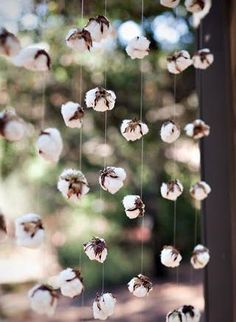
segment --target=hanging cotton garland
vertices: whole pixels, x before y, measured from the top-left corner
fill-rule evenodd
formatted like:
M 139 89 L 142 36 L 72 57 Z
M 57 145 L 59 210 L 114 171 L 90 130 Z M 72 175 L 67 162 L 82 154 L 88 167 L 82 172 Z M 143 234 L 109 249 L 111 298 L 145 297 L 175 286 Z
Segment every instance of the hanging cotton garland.
M 145 206 L 142 200 L 139 195 L 128 195 L 126 196 L 125 196 L 122 202 L 125 209 L 125 212 L 128 218 L 133 219 L 135 218 L 144 216 L 145 210 Z
M 65 124 L 70 128 L 81 128 L 83 120 L 84 114 L 84 110 L 80 105 L 80 104 L 69 101 L 69 102 L 66 103 L 62 105 L 61 109 L 61 113 L 63 117 Z
M 50 286 L 41 284 L 43 285 L 37 285 L 30 290 L 28 294 L 29 300 L 30 298 L 30 303 L 32 310 L 39 314 L 46 315 L 50 317 L 51 316 L 55 313 L 56 308 L 58 299 L 58 295 L 56 291 L 51 288 Z
M 182 257 L 178 250 L 172 246 L 164 246 L 162 251 L 161 252 L 161 262 L 164 266 L 174 268 L 179 266 L 182 259 Z
M 183 186 L 179 180 L 170 180 L 170 181 L 166 183 L 162 183 L 161 188 L 161 194 L 163 198 L 174 201 L 182 194 L 183 190 Z
M 192 60 L 189 53 L 185 50 L 181 50 L 176 52 L 172 55 L 167 58 L 167 68 L 170 73 L 174 74 L 178 74 L 182 72 L 190 66 L 192 65 Z
M 62 152 L 63 146 L 63 144 L 61 136 L 59 131 L 55 128 L 47 128 L 41 132 L 39 136 L 36 144 L 39 155 L 46 160 L 52 162 L 58 162 L 59 159 Z
M 199 322 L 201 317 L 201 313 L 200 313 L 199 309 L 196 308 L 190 305 L 185 305 L 178 309 L 185 317 L 186 318 L 186 322 Z
M 0 214 L 0 242 L 2 242 L 6 240 L 7 236 L 7 226 L 5 217 L 1 212 Z
M 97 295 L 97 296 L 93 303 L 93 313 L 94 319 L 103 320 L 105 320 L 112 315 L 113 315 L 115 307 L 116 302 L 116 298 L 110 293 L 105 293 L 101 295 Z
M 204 10 L 207 2 L 206 0 L 185 0 L 185 6 L 187 10 L 188 11 L 192 13 L 196 13 L 200 12 Z
M 148 126 L 144 123 L 135 119 L 131 120 L 123 120 L 120 130 L 121 130 L 121 134 L 124 136 L 127 141 L 135 141 L 141 138 L 149 132 Z
M 62 295 L 68 297 L 73 298 L 79 296 L 83 291 L 84 287 L 83 282 L 83 278 L 81 277 L 81 273 L 79 269 L 76 269 L 68 268 L 60 272 L 60 273 L 58 277 L 58 284 L 60 288 Z
M 94 260 L 99 262 L 102 263 L 105 261 L 108 254 L 107 247 L 104 239 L 96 237 L 95 236 L 92 240 L 87 243 L 84 244 L 84 249 L 85 253 L 89 258 L 89 259 L 93 261 Z
M 31 213 L 18 217 L 15 221 L 15 231 L 16 241 L 17 245 L 30 248 L 38 248 L 43 243 L 44 239 L 44 229 L 41 217 L 39 215 L 32 213 Z
M 201 201 L 207 198 L 210 192 L 211 192 L 211 188 L 210 187 L 207 183 L 203 181 L 199 181 L 190 188 L 190 193 L 193 198 L 197 200 Z
M 111 35 L 112 31 L 112 27 L 110 22 L 105 16 L 101 15 L 98 15 L 100 16 L 90 18 L 87 24 L 84 29 L 90 32 L 91 37 L 94 42 L 99 42 L 107 38 Z
M 126 179 L 126 173 L 124 169 L 122 168 L 108 166 L 101 171 L 99 179 L 100 186 L 101 186 L 103 190 L 110 192 L 111 194 L 115 194 L 117 192 L 122 188 L 124 184 L 124 180 Z
M 210 256 L 209 249 L 204 246 L 199 244 L 200 245 L 195 246 L 191 259 L 191 263 L 194 269 L 201 269 L 205 268 L 208 263 L 210 259 Z
M 170 120 L 162 124 L 160 134 L 162 141 L 168 143 L 172 143 L 176 141 L 179 138 L 180 134 L 180 130 L 179 126 L 175 124 L 176 123 Z
M 131 279 L 131 280 L 128 284 L 128 288 L 130 292 L 131 293 L 135 296 L 140 298 L 148 295 L 152 289 L 152 283 L 148 277 L 141 274 L 139 274 L 139 275 Z
M 199 119 L 198 119 L 191 123 L 187 124 L 184 129 L 186 133 L 186 135 L 193 138 L 194 139 L 200 139 L 209 135 L 210 133 L 210 126 L 208 125 L 203 121 Z
M 115 105 L 116 97 L 115 93 L 111 90 L 107 90 L 100 86 L 100 87 L 95 88 L 90 90 L 86 93 L 85 101 L 88 108 L 92 108 L 96 111 L 100 112 L 104 112 L 113 109 Z
M 146 56 L 149 55 L 150 49 L 149 51 L 150 42 L 146 37 L 142 36 L 138 36 L 129 41 L 129 42 L 126 48 L 126 51 L 129 56 L 133 59 L 142 59 Z
M 73 49 L 77 50 L 81 52 L 90 51 L 92 46 L 93 46 L 92 38 L 90 33 L 88 30 L 76 28 L 70 29 L 66 37 L 66 42 L 67 46 Z
M 0 55 L 7 56 L 9 57 L 16 56 L 19 52 L 21 48 L 20 42 L 16 36 L 15 35 L 4 28 L 0 28 Z
M 213 64 L 214 60 L 214 56 L 210 51 L 210 50 L 206 48 L 204 49 L 198 50 L 198 52 L 192 57 L 193 63 L 193 65 L 195 68 L 204 70 L 206 69 Z
M 17 116 L 17 115 L 14 109 L 7 109 L 9 110 L 5 110 L 0 113 L 0 135 L 4 137 L 7 140 L 11 142 L 19 141 L 23 139 L 25 137 L 26 133 L 26 126 L 23 120 Z
M 160 0 L 160 4 L 163 6 L 170 8 L 174 8 L 178 6 L 180 2 L 180 0 Z

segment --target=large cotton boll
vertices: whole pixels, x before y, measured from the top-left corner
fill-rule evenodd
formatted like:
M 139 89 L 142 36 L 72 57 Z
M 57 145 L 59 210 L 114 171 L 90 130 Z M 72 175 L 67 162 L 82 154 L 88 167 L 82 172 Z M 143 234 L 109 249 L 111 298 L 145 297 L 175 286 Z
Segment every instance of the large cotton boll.
M 0 28 L 0 55 L 11 57 L 17 55 L 21 49 L 20 41 L 18 39 L 13 33 L 11 33 L 4 28 Z
M 160 133 L 162 141 L 170 144 L 171 143 L 175 142 L 179 137 L 180 135 L 180 130 L 178 126 L 172 121 L 168 121 L 162 124 Z
M 190 66 L 192 65 L 192 60 L 189 53 L 185 50 L 180 50 L 182 51 L 175 52 L 171 57 L 170 55 L 167 59 L 167 68 L 170 73 L 174 74 L 178 74 L 182 72 Z
M 123 168 L 119 168 L 107 166 L 104 170 L 102 170 L 99 178 L 99 182 L 103 190 L 110 192 L 111 194 L 115 194 L 117 192 L 122 188 L 124 183 L 123 183 L 126 178 L 126 173 L 124 169 Z
M 100 112 L 104 112 L 113 109 L 115 105 L 116 97 L 115 93 L 111 90 L 107 90 L 101 87 L 97 87 L 86 92 L 85 101 L 86 105 L 88 108 L 92 108 L 96 111 Z
M 130 292 L 131 293 L 135 296 L 140 298 L 143 297 L 147 296 L 152 289 L 152 284 L 149 278 L 141 274 L 139 274 L 139 275 L 133 278 L 132 278 L 128 284 L 128 288 Z
M 37 147 L 39 155 L 43 157 L 45 160 L 53 162 L 58 162 L 59 159 L 62 152 L 63 146 L 63 144 L 61 136 L 59 131 L 55 128 L 48 128 L 41 132 L 41 133 L 38 138 L 37 143 Z
M 129 120 L 125 119 L 127 120 L 123 120 L 120 130 L 123 137 L 128 141 L 135 141 L 141 138 L 149 132 L 148 126 L 144 123 L 140 121 L 133 119 L 135 120 Z
M 94 42 L 99 42 L 105 39 L 110 36 L 112 32 L 112 28 L 111 24 L 108 19 L 104 16 L 99 15 L 99 16 L 91 18 L 89 20 L 86 26 L 85 25 L 85 29 L 89 31 Z
M 65 104 L 62 105 L 61 109 L 61 113 L 63 117 L 64 121 L 66 125 L 67 126 L 71 128 L 81 128 L 83 120 L 84 112 L 83 108 L 80 105 L 80 104 L 69 101 Z
M 79 270 L 76 270 L 71 268 L 67 268 L 60 273 L 58 277 L 58 284 L 59 284 L 62 295 L 65 296 L 72 298 L 78 296 L 82 293 L 84 288 L 83 283 L 83 279 L 81 278 L 81 274 Z
M 149 54 L 150 49 L 149 51 L 150 42 L 146 37 L 142 36 L 137 36 L 130 41 L 127 46 L 126 49 L 127 54 L 133 59 L 142 59 Z
M 84 244 L 84 249 L 85 253 L 89 258 L 89 259 L 93 261 L 94 260 L 98 262 L 102 263 L 106 260 L 108 253 L 105 241 L 103 238 L 94 237 L 92 240 L 87 243 Z
M 66 37 L 66 42 L 67 46 L 73 49 L 77 50 L 81 52 L 90 51 L 93 45 L 92 38 L 90 33 L 88 30 L 76 28 L 70 29 Z

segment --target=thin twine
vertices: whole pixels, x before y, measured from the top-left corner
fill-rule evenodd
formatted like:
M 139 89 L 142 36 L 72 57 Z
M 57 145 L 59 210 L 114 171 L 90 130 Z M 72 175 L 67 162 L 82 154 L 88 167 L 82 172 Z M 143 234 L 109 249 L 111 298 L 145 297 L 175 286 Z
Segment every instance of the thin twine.
M 177 200 L 175 200 L 174 202 L 174 206 L 173 213 L 174 211 L 173 229 L 173 245 L 175 248 L 176 244 L 176 239 L 177 221 Z M 173 116 L 173 120 L 175 123 L 176 119 L 176 95 L 177 79 L 175 74 L 174 76 L 173 92 L 174 98 Z M 176 180 L 177 167 L 176 162 L 176 142 L 174 142 L 174 163 L 173 170 L 174 180 Z

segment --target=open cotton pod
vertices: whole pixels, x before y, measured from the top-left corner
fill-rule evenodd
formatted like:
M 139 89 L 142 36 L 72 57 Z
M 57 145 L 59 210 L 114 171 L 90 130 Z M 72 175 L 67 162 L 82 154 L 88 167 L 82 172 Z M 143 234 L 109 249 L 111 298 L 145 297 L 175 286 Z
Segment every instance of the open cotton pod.
M 101 15 L 94 17 L 90 18 L 87 24 L 84 29 L 89 31 L 92 39 L 95 42 L 99 42 L 107 38 L 112 32 L 112 28 L 111 24 L 108 19 L 104 16 L 102 15 Z
M 150 42 L 146 37 L 142 36 L 138 36 L 129 41 L 129 42 L 126 48 L 126 51 L 129 56 L 133 59 L 142 59 L 149 54 L 150 50 L 149 48 L 150 44 Z
M 129 195 L 125 196 L 122 202 L 125 209 L 125 212 L 128 218 L 133 219 L 135 218 L 144 216 L 145 210 L 145 206 L 139 195 Z
M 131 293 L 135 296 L 140 298 L 143 297 L 147 296 L 152 289 L 152 283 L 148 277 L 141 274 L 139 274 L 139 275 L 133 278 L 128 284 L 128 288 Z
M 185 305 L 178 309 L 179 313 L 180 312 L 185 316 L 186 322 L 199 322 L 201 317 L 201 313 L 200 313 L 199 309 L 196 308 L 190 305 Z
M 22 140 L 25 137 L 26 133 L 26 126 L 23 120 L 17 116 L 17 115 L 14 109 L 10 109 L 8 110 L 4 110 L 4 111 L 0 113 L 0 135 L 10 142 L 14 142 Z
M 58 189 L 66 199 L 71 200 L 75 202 L 81 199 L 81 197 L 88 193 L 89 192 L 89 188 L 87 180 L 83 173 L 81 171 L 72 169 L 65 169 L 61 174 L 58 181 L 57 186 Z
M 203 3 L 202 6 L 204 5 L 204 9 L 197 12 L 193 12 L 193 17 L 192 15 L 193 21 L 193 25 L 196 29 L 200 24 L 201 20 L 208 14 L 211 8 L 212 4 L 212 0 L 203 0 L 202 3 Z M 195 2 L 194 0 L 193 2 Z
M 123 187 L 123 183 L 126 178 L 126 173 L 124 169 L 116 167 L 108 166 L 101 171 L 99 179 L 100 186 L 101 186 L 103 190 L 110 192 L 112 194 L 114 194 Z
M 211 192 L 211 188 L 207 183 L 203 181 L 199 181 L 190 188 L 190 193 L 193 198 L 199 201 L 201 201 L 207 198 L 210 192 Z
M 208 125 L 203 121 L 199 119 L 198 119 L 191 123 L 187 124 L 184 129 L 186 133 L 186 135 L 193 138 L 194 139 L 200 139 L 209 135 L 210 133 L 210 126 Z
M 17 245 L 29 248 L 36 248 L 40 247 L 44 240 L 44 229 L 41 217 L 39 215 L 32 213 L 28 213 L 30 214 L 23 215 L 15 219 L 15 233 L 16 241 Z
M 149 131 L 148 126 L 144 123 L 140 121 L 135 119 L 131 120 L 126 120 L 123 120 L 120 130 L 121 130 L 121 134 L 124 136 L 127 141 L 135 141 L 139 139 L 143 136 L 147 134 Z
M 163 142 L 169 143 L 173 143 L 174 142 L 179 138 L 180 134 L 180 130 L 179 126 L 175 124 L 176 123 L 170 120 L 165 122 L 164 122 L 161 127 L 160 135 Z
M 192 58 L 193 62 L 193 66 L 198 69 L 207 69 L 214 61 L 214 56 L 210 51 L 210 50 L 206 48 L 198 51 Z
M 59 273 L 58 282 L 62 295 L 68 297 L 73 298 L 79 296 L 83 291 L 84 287 L 83 282 L 83 278 L 81 277 L 81 273 L 79 269 L 76 269 L 68 268 Z
M 182 259 L 182 257 L 178 250 L 172 246 L 164 246 L 162 251 L 161 252 L 161 262 L 164 266 L 174 268 L 179 266 Z
M 209 249 L 204 246 L 199 244 L 194 248 L 191 259 L 191 263 L 194 269 L 201 269 L 205 268 L 205 267 L 208 263 L 210 259 L 210 256 Z
M 181 50 L 181 51 L 176 52 L 172 55 L 167 58 L 167 68 L 170 73 L 174 74 L 178 74 L 182 72 L 190 66 L 192 65 L 192 60 L 189 53 L 185 50 Z
M 97 295 L 96 298 L 93 303 L 93 313 L 94 319 L 103 320 L 105 320 L 112 315 L 113 315 L 115 309 L 116 299 L 111 293 L 105 293 L 101 295 Z
M 88 30 L 76 28 L 70 29 L 66 37 L 66 42 L 67 46 L 73 49 L 75 49 L 81 52 L 90 51 L 91 47 L 93 46 L 92 39 L 90 32 Z
M 80 105 L 80 104 L 69 101 L 69 102 L 66 103 L 62 105 L 61 109 L 61 113 L 63 117 L 64 121 L 66 125 L 67 126 L 71 128 L 81 128 L 83 120 L 84 114 L 84 110 Z
M 63 146 L 63 144 L 61 136 L 59 131 L 55 128 L 47 128 L 41 132 L 36 143 L 38 152 L 41 157 L 48 161 L 53 162 L 58 162 L 59 159 L 62 152 Z
M 174 8 L 178 6 L 180 2 L 180 0 L 160 0 L 160 4 L 163 6 L 170 8 Z
M 185 6 L 187 10 L 188 11 L 192 13 L 197 13 L 203 11 L 205 9 L 206 3 L 208 1 L 204 0 L 185 0 Z
M 102 263 L 105 261 L 108 253 L 106 244 L 104 239 L 96 237 L 95 236 L 92 240 L 84 244 L 84 250 L 89 259 L 93 261 L 94 260 L 99 262 Z
M 104 112 L 113 109 L 115 105 L 116 97 L 115 93 L 113 91 L 104 89 L 103 87 L 99 87 L 92 89 L 87 92 L 85 97 L 85 101 L 86 105 L 88 108 L 92 108 L 96 111 L 100 112 Z
M 30 298 L 30 303 L 32 310 L 39 314 L 44 314 L 48 316 L 52 316 L 55 312 L 58 300 L 58 296 L 57 292 L 50 287 L 50 286 L 42 284 L 43 285 L 37 285 L 30 290 L 28 294 L 29 300 Z
M 16 36 L 15 35 L 4 28 L 0 28 L 0 55 L 9 56 L 9 57 L 14 56 L 16 56 L 19 52 L 21 48 L 20 42 Z
M 0 214 L 0 242 L 2 242 L 6 240 L 7 236 L 7 226 L 5 217 L 1 212 Z
M 174 310 L 170 312 L 166 315 L 166 322 L 187 322 L 187 320 L 184 314 L 177 309 Z
M 170 180 L 170 181 L 166 183 L 162 183 L 161 188 L 161 194 L 163 198 L 174 201 L 182 194 L 183 190 L 183 186 L 179 180 Z

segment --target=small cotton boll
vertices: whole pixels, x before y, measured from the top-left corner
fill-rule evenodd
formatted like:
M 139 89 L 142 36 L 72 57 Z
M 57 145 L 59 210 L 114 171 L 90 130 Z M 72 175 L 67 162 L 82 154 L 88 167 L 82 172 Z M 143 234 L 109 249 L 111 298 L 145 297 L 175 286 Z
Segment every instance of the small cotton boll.
M 200 139 L 209 135 L 210 133 L 210 126 L 208 125 L 203 121 L 199 119 L 198 119 L 191 123 L 187 124 L 184 129 L 186 133 L 186 135 L 195 139 Z
M 96 237 L 95 236 L 92 240 L 87 243 L 84 244 L 84 250 L 86 254 L 89 258 L 90 260 L 94 260 L 99 262 L 102 263 L 105 261 L 108 254 L 107 247 L 104 239 Z
M 167 68 L 170 73 L 174 74 L 178 74 L 182 72 L 190 66 L 192 65 L 192 60 L 189 53 L 187 51 L 183 50 L 176 52 L 171 56 L 170 55 L 167 59 Z
M 12 33 L 11 33 L 4 28 L 0 28 L 0 55 L 12 57 L 12 56 L 16 56 L 19 52 L 21 48 L 20 42 L 16 36 Z
M 180 0 L 160 0 L 160 4 L 163 6 L 170 8 L 174 8 L 178 6 L 180 2 Z
M 194 249 L 191 259 L 191 263 L 194 269 L 201 269 L 205 268 L 208 263 L 210 259 L 210 256 L 209 249 L 202 245 L 197 245 Z
M 190 305 L 185 305 L 178 310 L 178 311 L 182 313 L 185 317 L 186 318 L 186 322 L 199 322 L 201 317 L 201 313 L 200 313 L 199 309 L 196 308 Z
M 161 190 L 161 194 L 163 198 L 174 201 L 181 195 L 183 191 L 183 187 L 179 180 L 172 180 L 167 183 L 162 183 Z
M 84 29 L 75 28 L 70 30 L 69 31 L 66 37 L 66 42 L 67 46 L 73 49 L 77 50 L 81 52 L 90 51 L 90 50 L 93 45 L 92 39 L 91 35 L 89 31 Z
M 61 109 L 61 113 L 63 117 L 64 121 L 66 125 L 67 126 L 71 128 L 81 128 L 82 124 L 82 120 L 84 115 L 84 111 L 80 104 L 76 103 L 70 101 L 65 104 L 62 105 Z
M 205 7 L 206 3 L 206 1 L 204 0 L 185 0 L 185 6 L 187 10 L 188 11 L 192 13 L 197 13 L 203 11 Z
M 90 189 L 89 188 L 87 180 L 83 173 L 80 171 L 72 169 L 65 169 L 60 176 L 57 185 L 58 190 L 61 192 L 64 197 L 72 201 L 76 202 L 81 199 L 81 197 L 88 193 Z
M 162 124 L 160 133 L 162 141 L 168 143 L 172 143 L 176 141 L 179 138 L 180 134 L 180 130 L 178 126 L 172 121 L 168 121 Z
M 89 31 L 94 42 L 99 42 L 108 37 L 112 32 L 112 28 L 111 24 L 107 18 L 105 16 L 99 15 L 99 16 L 91 18 L 89 20 L 87 24 L 84 29 Z
M 177 249 L 176 249 L 172 246 L 164 246 L 164 247 L 161 253 L 161 262 L 164 266 L 173 268 L 179 266 L 182 259 L 182 257 Z
M 192 57 L 194 67 L 198 69 L 207 69 L 214 61 L 214 56 L 210 51 L 209 49 L 201 49 Z
M 0 113 L 0 134 L 7 140 L 11 142 L 14 142 L 22 140 L 25 136 L 26 132 L 26 126 L 23 120 L 18 117 L 14 109 L 10 109 L 8 110 L 4 110 L 4 111 Z
M 209 12 L 211 8 L 212 4 L 212 0 L 204 0 L 204 9 L 198 12 L 193 13 L 193 25 L 196 29 L 198 27 L 202 19 L 205 18 L 205 17 Z
M 96 111 L 100 112 L 104 112 L 113 109 L 115 105 L 116 97 L 115 93 L 111 90 L 107 90 L 101 87 L 97 87 L 97 88 L 92 89 L 87 92 L 85 98 L 86 105 L 88 108 L 92 108 Z
M 128 141 L 135 141 L 139 139 L 143 136 L 147 134 L 149 131 L 148 126 L 144 123 L 135 119 L 131 120 L 123 120 L 120 130 L 123 137 Z
M 61 136 L 59 131 L 55 128 L 48 128 L 44 130 L 43 130 L 39 136 L 37 142 L 37 147 L 39 155 L 46 160 L 52 162 L 58 162 L 59 159 L 62 152 L 63 146 L 63 144 Z
M 4 242 L 6 240 L 7 236 L 7 229 L 6 220 L 4 215 L 0 213 L 0 242 Z
M 67 268 L 60 273 L 58 277 L 58 284 L 59 284 L 62 295 L 68 297 L 73 298 L 80 295 L 83 291 L 84 287 L 83 284 L 83 280 L 81 276 L 80 270 L 77 269 Z
M 190 189 L 190 193 L 193 198 L 197 200 L 201 201 L 207 198 L 210 192 L 211 192 L 211 188 L 206 182 L 202 181 L 199 182 L 193 185 Z
M 30 303 L 32 310 L 39 314 L 44 314 L 48 316 L 52 316 L 55 312 L 55 311 L 57 304 L 58 296 L 57 292 L 47 285 L 37 285 L 31 289 L 28 294 L 29 300 L 30 298 Z
M 133 59 L 142 59 L 149 54 L 150 49 L 149 51 L 150 42 L 146 37 L 142 36 L 138 36 L 129 41 L 129 42 L 126 48 L 126 51 L 129 56 Z
M 170 312 L 166 315 L 166 322 L 187 322 L 186 318 L 184 314 L 178 310 L 174 310 Z
M 126 173 L 124 169 L 122 168 L 118 168 L 109 166 L 104 169 L 101 172 L 99 179 L 100 186 L 101 186 L 103 190 L 110 192 L 112 194 L 114 194 L 123 187 L 123 182 L 126 178 Z
M 122 202 L 124 206 L 125 210 L 125 212 L 128 218 L 133 219 L 144 215 L 145 211 L 145 206 L 139 195 L 129 195 L 125 196 Z
M 149 278 L 141 274 L 139 274 L 139 275 L 133 278 L 128 284 L 128 288 L 129 290 L 134 296 L 139 297 L 143 297 L 147 296 L 152 289 L 152 283 Z

